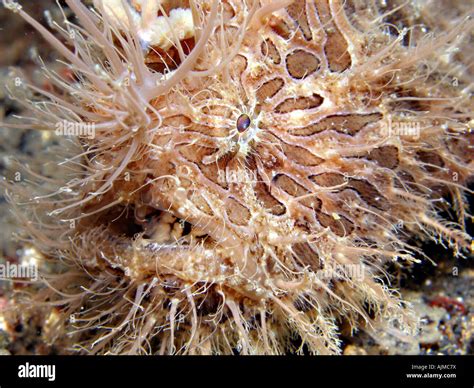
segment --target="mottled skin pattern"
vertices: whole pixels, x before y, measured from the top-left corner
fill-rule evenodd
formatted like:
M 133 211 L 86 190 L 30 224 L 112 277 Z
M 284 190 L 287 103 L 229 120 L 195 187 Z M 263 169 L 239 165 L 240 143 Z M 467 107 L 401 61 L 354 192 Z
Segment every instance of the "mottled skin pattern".
M 459 44 L 460 31 L 472 28 L 472 20 L 459 19 L 458 27 L 430 41 L 403 42 L 407 32 L 383 25 L 379 9 L 355 2 L 298 0 L 277 5 L 271 15 L 269 3 L 223 2 L 219 5 L 213 31 L 188 76 L 161 94 L 151 95 L 138 82 L 130 87 L 151 104 L 141 111 L 131 104 L 124 124 L 136 129 L 132 138 L 112 126 L 93 140 L 82 139 L 83 149 L 95 152 L 83 156 L 88 167 L 84 182 L 72 195 L 79 206 L 56 210 L 63 220 L 81 218 L 55 248 L 36 235 L 36 245 L 49 256 L 70 258 L 71 272 L 54 280 L 57 290 L 86 286 L 89 292 L 75 288 L 77 297 L 67 297 L 61 311 L 62 332 L 84 327 L 71 340 L 84 351 L 98 353 L 281 353 L 306 349 L 314 354 L 340 353 L 338 334 L 341 325 L 376 333 L 385 330 L 404 332 L 414 327 L 414 319 L 389 286 L 383 270 L 386 262 L 405 264 L 413 262 L 417 248 L 407 244 L 408 236 L 440 238 L 461 255 L 471 243 L 462 228 L 466 214 L 464 185 L 473 172 L 472 136 L 467 129 L 472 118 L 472 101 L 464 88 L 473 80 L 461 66 L 455 70 L 458 83 L 455 88 L 445 76 L 450 69 L 432 53 L 443 52 L 449 44 Z M 448 195 L 459 217 L 459 225 L 441 220 L 439 213 L 446 205 L 441 195 Z M 145 51 L 143 61 L 155 69 L 171 62 Z M 212 1 L 195 1 L 205 21 L 212 20 Z M 105 99 L 91 110 L 104 117 L 115 102 Z M 47 288 L 39 297 L 51 301 L 62 299 Z M 186 45 L 187 54 L 199 47 L 194 40 Z M 92 81 L 76 87 L 95 90 Z M 101 123 L 100 119 L 81 116 L 84 121 Z M 142 125 L 141 112 L 152 118 Z M 113 185 L 104 189 L 105 180 L 113 180 Z

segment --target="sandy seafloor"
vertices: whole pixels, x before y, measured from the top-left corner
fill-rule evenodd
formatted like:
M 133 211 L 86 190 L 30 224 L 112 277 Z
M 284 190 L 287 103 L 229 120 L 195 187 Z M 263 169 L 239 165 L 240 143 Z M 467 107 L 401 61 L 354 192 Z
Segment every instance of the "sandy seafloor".
M 409 343 L 405 343 L 387 334 L 382 343 L 377 343 L 365 333 L 358 333 L 352 336 L 343 332 L 343 354 L 474 354 L 474 265 L 472 259 L 453 259 L 452 253 L 435 244 L 425 245 L 425 251 L 437 266 L 426 262 L 396 275 L 394 285 L 398 279 L 404 299 L 411 302 L 422 323 L 420 333 Z M 0 121 L 10 121 L 15 114 L 21 114 L 25 111 L 18 103 L 9 99 L 5 86 L 11 85 L 13 75 L 20 69 L 30 78 L 36 78 L 34 58 L 38 52 L 48 66 L 54 66 L 54 56 L 38 35 L 19 18 L 0 8 L 0 113 Z M 52 159 L 50 149 L 66 141 L 56 137 L 53 131 L 41 133 L 29 130 L 7 129 L 0 126 L 0 174 L 11 180 L 17 170 L 14 160 L 27 164 L 36 172 L 51 176 L 55 174 L 55 163 Z M 64 353 L 65 349 L 45 343 L 41 317 L 32 317 L 13 325 L 6 326 L 1 319 L 1 309 L 8 308 L 13 287 L 11 282 L 0 280 L 0 354 L 43 354 Z M 15 218 L 11 213 L 4 197 L 0 195 L 0 265 L 7 260 L 17 260 L 27 253 L 28 247 L 16 240 L 15 233 L 18 229 Z M 25 8 L 44 23 L 43 10 L 47 8 L 54 10 L 54 2 L 49 0 L 33 1 Z M 459 268 L 457 276 L 453 275 L 453 267 Z

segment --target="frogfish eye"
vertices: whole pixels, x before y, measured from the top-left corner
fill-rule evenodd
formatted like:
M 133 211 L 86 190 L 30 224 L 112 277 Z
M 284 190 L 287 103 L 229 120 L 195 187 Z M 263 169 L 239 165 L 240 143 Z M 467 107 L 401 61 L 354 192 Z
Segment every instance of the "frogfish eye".
M 247 114 L 244 114 L 240 115 L 236 122 L 237 130 L 241 133 L 245 131 L 250 126 L 251 122 L 250 118 Z

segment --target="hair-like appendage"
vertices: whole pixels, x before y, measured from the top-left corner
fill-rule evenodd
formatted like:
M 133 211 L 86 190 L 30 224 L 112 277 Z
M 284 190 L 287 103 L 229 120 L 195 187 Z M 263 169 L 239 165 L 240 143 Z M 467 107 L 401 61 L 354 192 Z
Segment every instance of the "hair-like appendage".
M 340 326 L 365 330 L 377 338 L 383 329 L 402 336 L 416 329 L 416 318 L 391 285 L 386 264 L 409 265 L 425 255 L 407 238 L 433 239 L 452 248 L 457 256 L 469 252 L 472 240 L 465 230 L 467 184 L 474 172 L 472 122 L 472 71 L 453 55 L 474 27 L 473 19 L 459 14 L 453 25 L 424 38 L 416 24 L 400 30 L 388 21 L 390 15 L 408 5 L 386 12 L 355 0 L 148 1 L 96 0 L 92 9 L 77 0 L 65 0 L 78 24 L 64 16 L 63 23 L 50 22 L 53 32 L 34 20 L 13 1 L 3 3 L 35 28 L 58 53 L 75 80 L 71 81 L 44 66 L 42 71 L 53 87 L 44 90 L 24 78 L 21 85 L 32 97 L 20 99 L 33 113 L 11 127 L 47 130 L 68 127 L 93 129 L 91 133 L 79 133 L 71 146 L 70 155 L 58 168 L 66 170 L 64 181 L 45 180 L 29 172 L 35 186 L 3 181 L 9 200 L 30 241 L 55 267 L 41 275 L 46 286 L 25 298 L 18 296 L 17 306 L 50 308 L 54 313 L 55 341 L 66 341 L 71 348 L 84 353 L 141 354 L 280 354 L 289 351 L 340 354 Z M 441 215 L 446 203 L 449 197 L 459 220 L 445 220 Z

